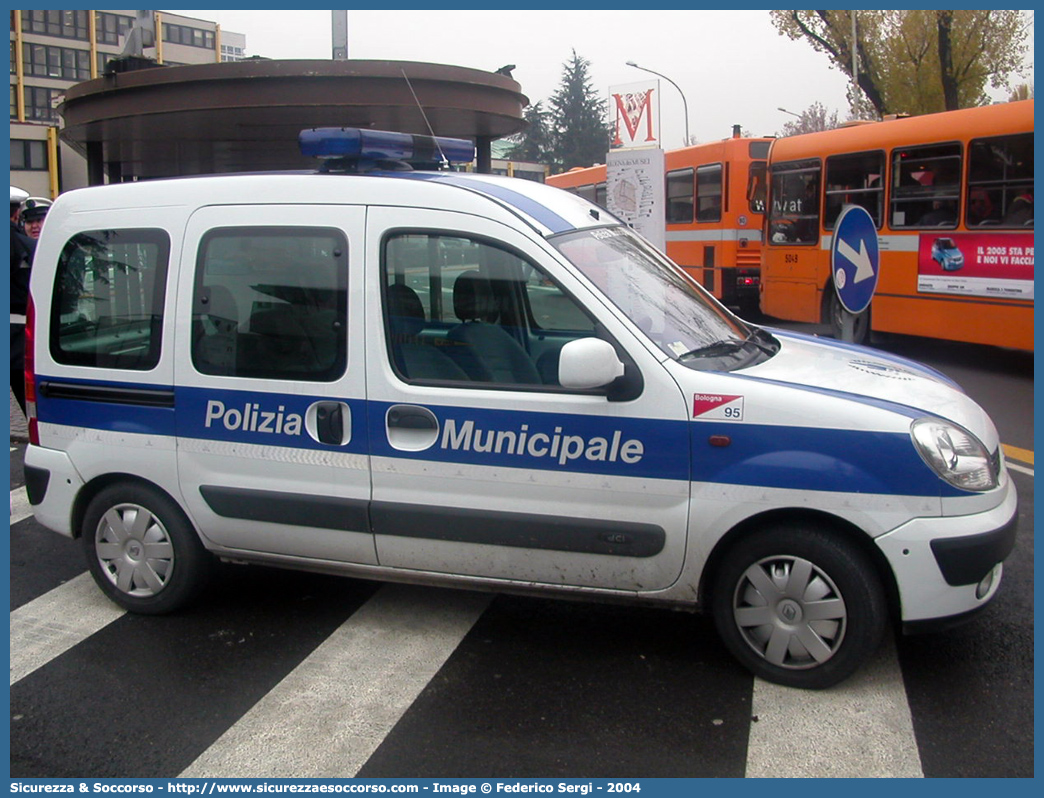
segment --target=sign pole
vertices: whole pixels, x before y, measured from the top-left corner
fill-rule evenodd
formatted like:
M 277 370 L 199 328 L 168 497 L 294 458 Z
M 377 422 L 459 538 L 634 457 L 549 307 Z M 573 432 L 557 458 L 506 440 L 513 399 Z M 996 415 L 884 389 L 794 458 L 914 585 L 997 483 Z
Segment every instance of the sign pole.
M 879 247 L 876 227 L 873 219 L 863 207 L 855 205 L 845 205 L 836 221 L 831 248 L 831 267 L 834 286 L 841 308 L 841 341 L 855 342 L 855 317 L 868 307 L 876 290 L 879 274 Z

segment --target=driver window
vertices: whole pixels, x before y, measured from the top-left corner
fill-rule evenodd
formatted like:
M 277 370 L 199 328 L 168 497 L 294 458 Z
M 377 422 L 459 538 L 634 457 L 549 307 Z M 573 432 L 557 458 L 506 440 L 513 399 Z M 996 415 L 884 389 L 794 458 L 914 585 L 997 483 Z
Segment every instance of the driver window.
M 382 256 L 385 328 L 391 364 L 399 376 L 407 382 L 448 381 L 474 387 L 505 386 L 558 386 L 557 356 L 564 342 L 591 335 L 595 324 L 572 298 L 565 294 L 546 273 L 521 256 L 493 242 L 448 234 L 406 232 L 387 237 Z

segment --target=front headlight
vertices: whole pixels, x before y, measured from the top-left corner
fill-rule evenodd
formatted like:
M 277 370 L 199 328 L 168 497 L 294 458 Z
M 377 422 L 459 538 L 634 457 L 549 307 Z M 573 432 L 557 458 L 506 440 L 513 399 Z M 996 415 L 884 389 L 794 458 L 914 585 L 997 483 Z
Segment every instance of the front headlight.
M 922 418 L 915 420 L 911 426 L 911 436 L 916 449 L 927 464 L 942 478 L 950 484 L 961 489 L 971 491 L 987 491 L 996 487 L 998 479 L 997 468 L 985 447 L 972 433 L 956 424 L 936 418 Z

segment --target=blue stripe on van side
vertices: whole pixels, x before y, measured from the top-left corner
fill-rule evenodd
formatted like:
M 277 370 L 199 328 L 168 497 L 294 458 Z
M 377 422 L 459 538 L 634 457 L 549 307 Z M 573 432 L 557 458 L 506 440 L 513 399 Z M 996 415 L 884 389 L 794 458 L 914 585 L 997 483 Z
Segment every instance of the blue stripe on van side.
M 682 421 L 432 406 L 438 427 L 418 451 L 393 448 L 387 436 L 386 415 L 391 403 L 341 399 L 351 408 L 352 440 L 342 448 L 319 443 L 303 427 L 308 406 L 333 397 L 183 387 L 175 390 L 176 408 L 162 408 L 72 399 L 38 398 L 39 421 L 106 430 L 360 454 L 434 462 L 713 483 L 785 489 L 906 496 L 960 496 L 965 494 L 942 481 L 921 460 L 907 434 L 705 421 Z
M 406 179 L 420 179 L 443 183 L 472 191 L 488 196 L 513 207 L 520 212 L 531 218 L 555 234 L 573 230 L 577 228 L 565 219 L 538 202 L 505 186 L 472 179 L 456 174 L 446 174 L 415 172 L 400 172 L 385 175 Z
M 52 395 L 44 386 L 48 383 L 55 386 L 70 386 L 76 389 L 87 389 L 95 387 L 117 391 L 123 389 L 129 391 L 173 391 L 172 386 L 159 386 L 152 384 L 136 384 L 104 381 L 65 379 L 57 380 L 37 375 L 37 417 L 40 422 L 62 424 L 93 429 L 146 435 L 173 436 L 175 432 L 175 406 L 151 406 L 143 404 L 114 401 L 99 401 Z
M 776 488 L 847 493 L 919 496 L 955 496 L 966 495 L 937 477 L 923 461 L 914 448 L 909 434 L 696 421 L 692 425 L 692 481 Z M 712 437 L 729 439 L 729 446 L 715 446 L 709 442 Z

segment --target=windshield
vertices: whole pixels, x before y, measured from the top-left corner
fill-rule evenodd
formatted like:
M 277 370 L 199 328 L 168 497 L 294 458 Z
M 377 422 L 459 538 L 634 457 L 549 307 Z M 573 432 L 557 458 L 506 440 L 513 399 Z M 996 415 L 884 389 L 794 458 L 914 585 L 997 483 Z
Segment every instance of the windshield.
M 553 237 L 550 242 L 592 282 L 669 357 L 697 370 L 732 370 L 753 365 L 773 355 L 779 348 L 771 335 L 733 316 L 678 267 L 646 243 L 628 228 L 621 226 L 589 229 Z

